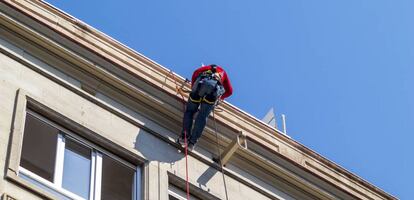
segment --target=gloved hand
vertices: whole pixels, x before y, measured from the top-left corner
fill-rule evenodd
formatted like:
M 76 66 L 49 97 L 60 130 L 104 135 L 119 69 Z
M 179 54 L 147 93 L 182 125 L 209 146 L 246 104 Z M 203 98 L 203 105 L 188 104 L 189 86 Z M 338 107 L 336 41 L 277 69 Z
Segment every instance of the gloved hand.
M 214 79 L 221 82 L 221 77 L 220 73 L 217 72 L 212 75 Z

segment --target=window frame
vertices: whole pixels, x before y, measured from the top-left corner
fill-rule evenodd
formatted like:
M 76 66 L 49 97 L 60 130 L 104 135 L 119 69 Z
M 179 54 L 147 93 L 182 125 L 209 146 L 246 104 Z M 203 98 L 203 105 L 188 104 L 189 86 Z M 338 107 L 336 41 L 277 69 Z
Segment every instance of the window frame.
M 178 187 L 172 184 L 169 184 L 168 189 L 168 196 L 171 196 L 179 200 L 187 200 L 186 191 L 185 191 Z M 200 200 L 200 199 L 194 196 L 190 193 L 190 200 Z
M 171 196 L 179 200 L 186 200 L 186 181 L 177 175 L 170 172 L 167 172 L 168 180 L 168 190 L 167 188 L 168 193 L 168 197 Z M 217 197 L 212 194 L 205 191 L 201 189 L 197 186 L 190 183 L 189 185 L 190 189 L 190 199 L 196 200 L 200 199 L 219 200 L 221 199 Z
M 134 170 L 133 200 L 138 200 L 144 198 L 144 193 L 142 184 L 144 182 L 142 174 L 145 166 L 146 160 L 131 152 L 119 145 L 80 125 L 50 108 L 43 102 L 33 98 L 33 95 L 30 95 L 25 91 L 19 88 L 16 92 L 16 98 L 13 112 L 8 154 L 7 160 L 6 179 L 20 185 L 46 199 L 57 199 L 53 193 L 41 188 L 45 187 L 64 196 L 74 199 L 85 199 L 61 187 L 63 176 L 63 157 L 57 153 L 56 156 L 55 170 L 57 166 L 62 169 L 60 173 L 60 187 L 54 183 L 58 171 L 55 171 L 53 183 L 20 166 L 21 155 L 23 145 L 24 129 L 26 122 L 26 115 L 30 114 L 45 123 L 58 129 L 58 141 L 56 151 L 64 151 L 65 149 L 62 143 L 65 136 L 78 143 L 92 149 L 91 162 L 91 176 L 90 180 L 89 200 L 100 199 L 100 180 L 96 181 L 97 177 L 92 177 L 98 173 L 102 173 L 102 168 L 96 165 L 97 161 L 102 163 L 102 155 L 104 154 L 121 163 L 125 166 Z M 41 184 L 41 187 L 22 177 L 19 173 Z M 96 144 L 88 141 L 97 141 Z M 71 131 L 73 128 L 76 133 Z M 49 120 L 50 117 L 54 121 Z M 107 109 L 111 112 L 113 110 Z

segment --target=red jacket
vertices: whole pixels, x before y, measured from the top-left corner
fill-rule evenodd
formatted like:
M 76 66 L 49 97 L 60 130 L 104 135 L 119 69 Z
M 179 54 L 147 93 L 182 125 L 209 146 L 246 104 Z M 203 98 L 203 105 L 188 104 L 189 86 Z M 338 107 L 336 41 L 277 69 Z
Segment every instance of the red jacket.
M 225 92 L 221 97 L 221 99 L 224 99 L 232 95 L 233 91 L 232 86 L 226 72 L 220 66 L 216 66 L 216 71 L 220 74 L 221 78 L 221 81 L 220 81 L 223 86 L 225 90 Z M 211 69 L 211 66 L 203 66 L 194 71 L 192 77 L 192 87 L 197 77 L 203 72 Z

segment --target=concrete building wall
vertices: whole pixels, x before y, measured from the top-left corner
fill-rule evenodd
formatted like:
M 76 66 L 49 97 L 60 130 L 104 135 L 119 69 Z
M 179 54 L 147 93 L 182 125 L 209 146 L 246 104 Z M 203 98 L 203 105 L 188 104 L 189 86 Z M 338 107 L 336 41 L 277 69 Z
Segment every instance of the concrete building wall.
M 10 136 L 13 119 L 16 95 L 17 90 L 25 91 L 30 97 L 88 129 L 121 146 L 127 151 L 133 152 L 147 162 L 142 164 L 143 170 L 148 170 L 148 183 L 148 199 L 168 199 L 168 172 L 184 180 L 185 176 L 185 162 L 183 154 L 178 152 L 177 148 L 173 146 L 109 111 L 69 90 L 32 69 L 34 67 L 60 79 L 75 88 L 80 89 L 79 82 L 41 61 L 28 53 L 1 38 L 0 48 L 32 64 L 31 68 L 2 53 L 0 55 L 0 97 L 1 101 L 0 108 L 0 159 L 0 165 L 2 169 L 7 168 L 7 156 L 10 146 Z M 190 156 L 188 161 L 189 165 L 189 181 L 203 190 L 221 199 L 225 198 L 223 183 L 221 172 Z M 230 177 L 226 177 L 229 199 L 270 199 L 260 193 Z M 6 192 L 17 199 L 41 199 L 40 197 L 9 181 L 2 179 L 0 183 L 0 193 Z M 158 132 L 168 132 L 168 130 L 150 120 L 144 118 L 138 113 L 129 112 L 137 117 L 136 120 L 150 126 L 149 128 Z M 111 107 L 123 109 L 121 105 L 106 99 Z M 288 195 L 281 192 L 274 195 L 287 199 L 291 199 Z M 101 99 L 105 100 L 104 95 L 98 95 Z M 0 173 L 4 177 L 3 169 Z

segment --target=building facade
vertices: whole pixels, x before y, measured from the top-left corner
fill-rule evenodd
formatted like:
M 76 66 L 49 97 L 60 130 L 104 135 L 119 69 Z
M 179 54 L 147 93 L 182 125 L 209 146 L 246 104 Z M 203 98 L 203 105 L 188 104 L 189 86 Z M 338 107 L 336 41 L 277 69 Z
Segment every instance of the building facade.
M 186 160 L 174 141 L 180 132 L 184 101 L 175 88 L 183 86 L 184 79 L 171 71 L 67 14 L 42 1 L 34 0 L 2 0 L 0 4 L 0 167 L 0 194 L 4 200 L 70 199 L 111 200 L 133 199 L 166 200 L 186 199 Z M 196 148 L 188 157 L 188 180 L 192 199 L 266 200 L 271 199 L 397 199 L 383 191 L 234 106 L 225 102 L 209 121 L 204 134 Z M 223 168 L 212 159 L 222 157 Z

